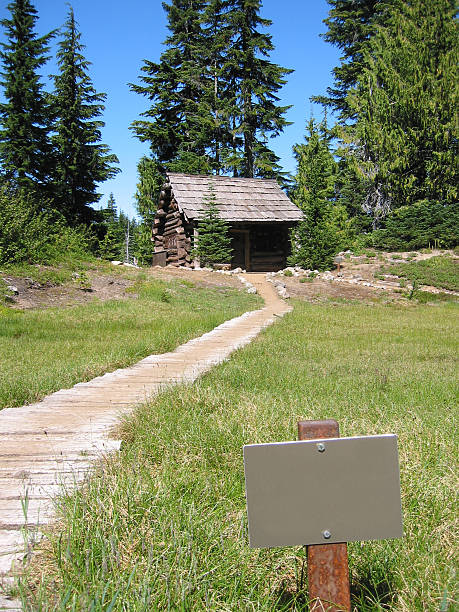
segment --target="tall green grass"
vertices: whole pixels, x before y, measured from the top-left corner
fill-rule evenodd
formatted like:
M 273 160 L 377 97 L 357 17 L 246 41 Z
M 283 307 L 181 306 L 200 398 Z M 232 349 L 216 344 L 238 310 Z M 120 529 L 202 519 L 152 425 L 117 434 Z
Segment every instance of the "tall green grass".
M 296 303 L 295 310 L 260 338 L 192 386 L 179 386 L 138 409 L 122 426 L 124 443 L 120 454 L 103 462 L 86 486 L 62 499 L 59 507 L 61 522 L 54 528 L 20 589 L 31 610 L 92 610 L 96 611 L 211 610 L 308 610 L 307 588 L 303 580 L 304 549 L 292 547 L 253 551 L 248 547 L 242 455 L 242 444 L 295 439 L 297 419 L 337 418 L 343 436 L 395 433 L 399 438 L 405 536 L 403 540 L 357 543 L 349 546 L 354 611 L 409 611 L 454 610 L 457 595 L 454 591 L 457 445 L 457 305 L 448 304 L 433 306 L 322 306 Z
M 95 301 L 81 306 L 40 310 L 20 311 L 0 307 L 0 408 L 33 402 L 58 389 L 71 387 L 76 383 L 133 363 L 150 354 L 170 351 L 180 344 L 209 330 L 226 320 L 256 306 L 260 300 L 239 291 L 227 289 L 218 290 L 193 288 L 189 283 L 140 280 L 131 290 L 139 294 L 137 299 L 114 300 L 102 302 Z M 140 278 L 147 277 L 142 272 Z

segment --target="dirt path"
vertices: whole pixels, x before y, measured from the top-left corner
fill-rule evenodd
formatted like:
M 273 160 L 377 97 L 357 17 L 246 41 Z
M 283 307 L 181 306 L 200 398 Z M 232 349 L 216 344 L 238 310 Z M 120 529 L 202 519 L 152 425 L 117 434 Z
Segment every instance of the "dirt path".
M 0 577 L 6 584 L 14 567 L 20 568 L 39 535 L 40 526 L 52 520 L 54 513 L 53 498 L 63 487 L 72 487 L 84 478 L 96 458 L 102 454 L 119 448 L 119 441 L 108 438 L 111 428 L 118 420 L 120 414 L 157 393 L 164 387 L 184 381 L 192 381 L 215 365 L 225 360 L 235 350 L 247 344 L 264 328 L 291 309 L 277 294 L 272 285 L 266 282 L 264 273 L 244 275 L 256 288 L 265 301 L 264 307 L 226 322 L 200 337 L 190 341 L 170 353 L 149 356 L 131 367 L 113 372 L 67 389 L 56 392 L 36 404 L 2 410 L 0 416 Z M 20 610 L 20 604 L 0 595 L 0 610 Z M 25 548 L 23 539 L 26 533 L 28 540 Z

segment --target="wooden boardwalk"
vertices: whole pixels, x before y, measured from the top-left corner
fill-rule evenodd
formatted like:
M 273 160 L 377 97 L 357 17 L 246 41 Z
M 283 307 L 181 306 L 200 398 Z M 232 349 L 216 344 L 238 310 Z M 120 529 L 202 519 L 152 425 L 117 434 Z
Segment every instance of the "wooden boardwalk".
M 226 322 L 200 337 L 192 340 L 169 353 L 149 356 L 131 367 L 103 375 L 86 383 L 80 383 L 69 389 L 56 392 L 36 404 L 0 410 L 0 610 L 20 610 L 20 604 L 2 595 L 2 584 L 8 584 L 15 569 L 19 571 L 40 535 L 40 526 L 50 522 L 54 515 L 53 499 L 64 487 L 71 488 L 85 477 L 94 461 L 103 454 L 119 449 L 120 442 L 109 437 L 112 426 L 117 423 L 121 414 L 171 385 L 186 381 L 192 381 L 215 365 L 225 360 L 235 350 L 247 344 L 265 327 L 290 310 L 289 306 L 281 300 L 262 274 L 252 274 L 247 277 L 265 300 L 264 308 L 250 312 Z

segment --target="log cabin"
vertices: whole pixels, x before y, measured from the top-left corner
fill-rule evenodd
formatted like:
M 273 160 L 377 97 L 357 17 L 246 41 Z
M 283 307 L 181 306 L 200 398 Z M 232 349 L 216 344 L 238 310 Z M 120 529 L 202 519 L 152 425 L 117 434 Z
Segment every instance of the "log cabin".
M 192 260 L 191 252 L 194 241 L 199 240 L 199 221 L 205 210 L 205 199 L 211 185 L 216 197 L 216 203 L 221 217 L 228 222 L 230 229 L 232 253 L 231 268 L 240 268 L 250 271 L 275 271 L 285 268 L 290 250 L 290 229 L 302 219 L 302 213 L 298 207 L 292 203 L 279 186 L 276 180 L 266 179 L 255 179 L 169 173 L 161 192 L 152 232 L 155 252 L 153 258 L 153 265 L 166 265 L 196 267 L 199 263 Z

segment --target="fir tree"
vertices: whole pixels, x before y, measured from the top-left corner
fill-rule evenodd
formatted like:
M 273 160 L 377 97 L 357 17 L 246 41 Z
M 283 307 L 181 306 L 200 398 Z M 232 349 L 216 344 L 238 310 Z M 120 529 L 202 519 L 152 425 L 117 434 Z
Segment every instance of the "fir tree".
M 286 81 L 284 77 L 293 71 L 270 62 L 268 58 L 270 53 L 274 49 L 271 36 L 260 29 L 270 27 L 273 22 L 260 16 L 261 0 L 231 0 L 229 16 L 233 31 L 233 41 L 228 53 L 228 73 L 236 94 L 236 106 L 239 110 L 234 123 L 235 131 L 242 135 L 243 145 L 239 165 L 235 173 L 245 177 L 281 178 L 282 174 L 278 163 L 279 159 L 268 146 L 268 138 L 278 135 L 288 123 L 283 116 L 290 106 L 278 106 L 279 99 L 277 93 Z
M 143 142 L 149 142 L 153 157 L 160 167 L 179 172 L 206 173 L 211 169 L 206 153 L 206 146 L 209 142 L 200 113 L 200 104 L 203 92 L 203 78 L 204 54 L 201 21 L 205 4 L 205 0 L 173 0 L 170 4 L 162 3 L 167 15 L 170 34 L 165 41 L 167 48 L 160 57 L 159 63 L 145 61 L 142 68 L 141 85 L 131 84 L 131 90 L 147 97 L 152 103 L 149 109 L 143 113 L 144 119 L 133 122 L 132 128 L 137 137 Z
M 364 203 L 365 209 L 372 214 L 376 224 L 391 210 L 426 199 L 440 201 L 446 204 L 457 203 L 458 191 L 458 141 L 456 109 L 458 105 L 457 73 L 458 51 L 458 27 L 455 18 L 456 7 L 454 0 L 437 0 L 427 3 L 422 0 L 414 0 L 409 3 L 395 3 L 387 5 L 384 20 L 377 27 L 364 53 L 364 66 L 355 87 L 348 92 L 347 101 L 357 118 L 355 125 L 342 127 L 341 136 L 350 146 L 350 161 L 370 185 Z
M 218 208 L 215 190 L 213 183 L 209 183 L 208 192 L 203 196 L 204 211 L 198 225 L 198 240 L 193 249 L 193 257 L 199 258 L 201 266 L 210 266 L 221 263 L 229 263 L 231 256 L 231 239 L 229 235 L 229 226 L 227 222 L 221 218 Z
M 304 218 L 292 232 L 292 255 L 289 263 L 305 268 L 321 270 L 329 269 L 333 261 L 333 257 L 339 249 L 339 240 L 334 226 L 333 211 L 335 191 L 336 163 L 330 150 L 327 131 L 323 124 L 319 126 L 312 118 L 309 122 L 306 143 L 294 146 L 294 151 L 298 165 L 292 199 L 303 212 Z M 340 215 L 344 214 L 341 209 Z
M 349 107 L 347 96 L 349 89 L 355 86 L 364 66 L 364 51 L 375 29 L 375 24 L 379 19 L 382 4 L 381 0 L 327 0 L 330 7 L 329 16 L 323 21 L 327 26 L 327 31 L 323 36 L 326 41 L 336 46 L 342 51 L 341 64 L 333 69 L 334 81 L 334 86 L 327 89 L 327 95 L 314 96 L 312 100 L 332 108 L 338 115 L 341 122 L 345 121 L 355 116 L 355 111 Z
M 37 12 L 29 0 L 15 0 L 8 5 L 12 18 L 1 20 L 6 32 L 7 42 L 2 44 L 3 50 L 0 55 L 3 65 L 2 80 L 5 102 L 0 104 L 0 157 L 6 179 L 26 192 L 42 195 L 48 195 L 48 187 L 53 164 L 49 134 L 51 127 L 51 115 L 39 76 L 38 71 L 47 61 L 48 44 L 54 32 L 38 38 L 34 30 L 37 19 Z
M 106 227 L 106 233 L 99 245 L 99 251 L 102 258 L 111 260 L 119 258 L 122 250 L 123 232 L 120 222 L 115 199 L 113 193 L 110 193 L 107 203 L 107 207 L 101 211 L 103 215 L 104 223 Z
M 232 170 L 237 163 L 237 158 L 233 154 L 234 148 L 241 144 L 242 140 L 231 127 L 234 123 L 234 118 L 237 113 L 237 103 L 234 87 L 228 68 L 228 49 L 232 42 L 233 29 L 230 18 L 229 8 L 232 0 L 209 0 L 202 17 L 203 57 L 203 92 L 201 99 L 199 111 L 206 133 L 207 147 L 211 168 L 216 174 L 224 173 Z
M 147 60 L 142 68 L 141 85 L 130 85 L 134 91 L 147 97 L 152 103 L 142 119 L 133 123 L 132 128 L 139 140 L 150 143 L 152 157 L 162 173 L 166 170 L 195 173 L 226 172 L 231 170 L 234 175 L 276 177 L 282 176 L 277 157 L 268 145 L 268 138 L 279 134 L 287 123 L 284 117 L 287 107 L 279 107 L 277 93 L 285 81 L 284 76 L 291 71 L 269 62 L 268 57 L 273 48 L 270 35 L 258 31 L 263 27 L 268 27 L 272 22 L 259 16 L 261 0 L 175 0 L 165 5 L 170 33 L 165 43 L 167 47 L 157 64 Z
M 141 220 L 136 229 L 136 256 L 141 264 L 151 263 L 153 247 L 152 240 L 152 228 L 162 183 L 164 182 L 157 161 L 149 157 L 143 156 L 139 162 L 137 168 L 139 178 L 135 195 L 137 212 L 138 212 Z
M 54 78 L 55 91 L 53 101 L 57 118 L 53 140 L 57 157 L 57 164 L 55 180 L 56 190 L 55 196 L 56 204 L 67 219 L 70 224 L 89 223 L 98 216 L 90 205 L 99 201 L 101 195 L 96 191 L 97 184 L 113 177 L 120 170 L 113 165 L 119 162 L 117 157 L 109 152 L 108 146 L 101 143 L 101 129 L 105 124 L 98 118 L 103 114 L 106 94 L 96 92 L 88 74 L 89 63 L 83 55 L 84 47 L 75 19 L 73 9 L 70 8 L 65 26 L 64 39 L 60 42 L 57 57 L 60 71 Z

